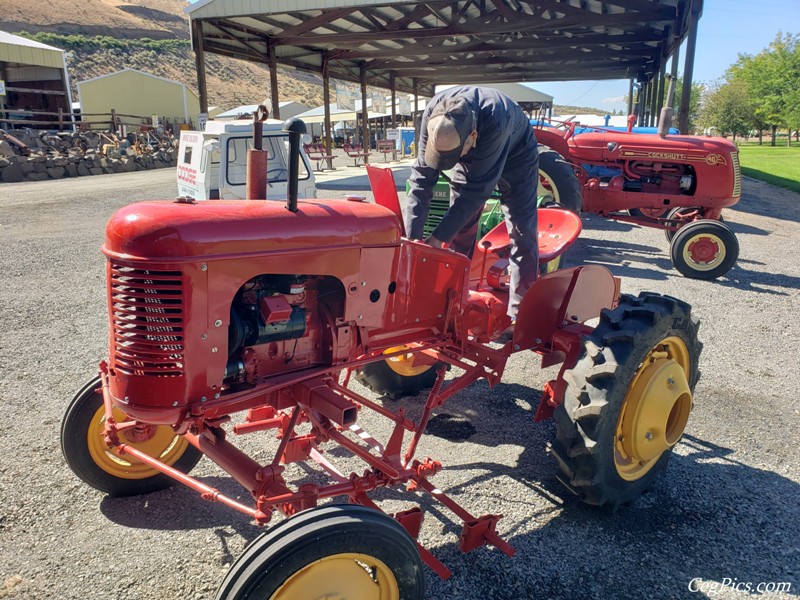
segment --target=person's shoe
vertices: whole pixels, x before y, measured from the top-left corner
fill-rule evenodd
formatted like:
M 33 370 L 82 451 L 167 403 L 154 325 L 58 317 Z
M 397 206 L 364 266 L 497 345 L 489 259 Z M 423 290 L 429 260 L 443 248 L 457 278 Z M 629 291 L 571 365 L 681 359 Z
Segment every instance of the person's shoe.
M 514 333 L 515 323 L 513 323 L 502 332 L 499 335 L 493 342 L 504 345 L 512 340 Z

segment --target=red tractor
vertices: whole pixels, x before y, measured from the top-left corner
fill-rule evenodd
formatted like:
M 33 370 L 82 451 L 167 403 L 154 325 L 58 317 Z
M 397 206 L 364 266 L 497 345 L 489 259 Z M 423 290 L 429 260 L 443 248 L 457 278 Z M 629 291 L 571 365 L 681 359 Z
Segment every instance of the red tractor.
M 416 541 L 424 514 L 419 506 L 387 516 L 369 495 L 381 487 L 431 495 L 462 522 L 460 548 L 465 552 L 487 543 L 512 556 L 514 548 L 498 533 L 499 514 L 474 515 L 433 484 L 442 463 L 416 452 L 430 418 L 449 398 L 481 378 L 497 386 L 511 354 L 540 355 L 543 367 L 561 364 L 557 377 L 544 386 L 535 419 L 556 418 L 557 433 L 552 449 L 563 484 L 588 504 L 613 508 L 636 499 L 663 469 L 689 418 L 701 346 L 689 305 L 660 294 L 619 295 L 619 281 L 600 265 L 564 269 L 542 276 L 522 300 L 513 340 L 501 346 L 490 341 L 508 326 L 507 292 L 501 282 L 493 286 L 489 273 L 509 242 L 498 228 L 481 243 L 483 270 L 475 280 L 467 257 L 406 239 L 396 211 L 377 204 L 339 200 L 297 200 L 297 159 L 302 123 L 289 123 L 291 150 L 289 201 L 169 201 L 132 204 L 119 210 L 108 222 L 105 242 L 109 335 L 108 358 L 69 404 L 62 426 L 62 450 L 72 471 L 91 487 L 112 495 L 142 494 L 180 481 L 209 501 L 221 502 L 266 526 L 277 511 L 287 516 L 252 543 L 230 569 L 217 594 L 220 599 L 261 597 L 279 600 L 313 597 L 423 598 L 424 563 L 444 578 L 450 570 Z M 539 216 L 542 263 L 557 257 L 580 232 L 580 220 L 567 210 L 542 209 Z M 252 502 L 242 503 L 188 474 L 204 454 L 245 487 Z M 275 433 L 271 459 L 256 461 L 231 441 L 262 430 Z M 357 377 L 382 394 L 400 398 L 433 383 L 428 395 L 410 412 L 402 402 L 365 396 L 352 382 Z M 315 465 L 319 473 L 301 482 L 289 477 L 285 466 L 299 462 Z M 333 446 L 348 452 L 365 466 L 341 468 L 342 452 L 324 453 Z M 386 434 L 380 442 L 363 428 L 379 420 Z M 345 504 L 321 504 L 328 498 L 340 498 Z
M 736 204 L 741 196 L 741 176 L 737 146 L 722 138 L 706 138 L 663 134 L 655 135 L 631 132 L 632 120 L 627 132 L 603 128 L 582 129 L 575 121 L 552 126 L 537 125 L 536 136 L 540 146 L 540 194 L 551 195 L 554 201 L 573 210 L 581 210 L 617 220 L 663 229 L 670 244 L 670 254 L 674 267 L 686 277 L 711 280 L 727 273 L 738 259 L 739 247 L 735 235 L 722 221 L 722 209 Z

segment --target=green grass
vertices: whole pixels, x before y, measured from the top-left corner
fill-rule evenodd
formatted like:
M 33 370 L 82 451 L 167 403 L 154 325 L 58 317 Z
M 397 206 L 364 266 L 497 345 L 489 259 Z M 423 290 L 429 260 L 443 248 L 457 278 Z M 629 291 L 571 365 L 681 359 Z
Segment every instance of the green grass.
M 746 144 L 740 144 L 740 161 L 743 175 L 764 181 L 768 183 L 800 193 L 800 143 L 795 142 L 792 147 L 780 146 L 772 147 L 768 145 Z M 778 142 L 786 143 L 784 138 Z

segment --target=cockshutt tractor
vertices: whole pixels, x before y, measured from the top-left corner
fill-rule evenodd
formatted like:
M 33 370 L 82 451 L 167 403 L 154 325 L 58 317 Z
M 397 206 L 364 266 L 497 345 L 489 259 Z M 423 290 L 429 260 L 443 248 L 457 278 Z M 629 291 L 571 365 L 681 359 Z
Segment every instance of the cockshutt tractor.
M 710 280 L 726 274 L 738 259 L 739 246 L 735 235 L 722 219 L 722 208 L 736 205 L 741 195 L 741 175 L 737 146 L 723 138 L 670 135 L 665 124 L 661 126 L 659 135 L 633 133 L 630 119 L 628 132 L 599 127 L 580 131 L 576 122 L 567 122 L 552 126 L 538 125 L 534 131 L 540 146 L 540 195 L 549 193 L 555 202 L 576 211 L 580 210 L 616 220 L 663 229 L 670 245 L 671 260 L 676 269 L 686 277 Z
M 506 288 L 489 273 L 509 245 L 502 224 L 479 244 L 484 268 L 476 279 L 466 257 L 404 238 L 395 207 L 343 200 L 297 200 L 297 160 L 302 123 L 286 122 L 292 144 L 288 203 L 258 200 L 199 202 L 187 199 L 132 204 L 119 210 L 108 222 L 105 243 L 109 337 L 108 358 L 70 403 L 62 425 L 62 449 L 72 471 L 91 487 L 112 495 L 142 494 L 180 481 L 209 501 L 221 502 L 266 526 L 277 511 L 288 516 L 250 544 L 226 575 L 216 597 L 290 599 L 320 597 L 423 599 L 424 563 L 443 578 L 450 570 L 416 540 L 424 515 L 418 506 L 387 516 L 369 496 L 379 488 L 407 489 L 410 497 L 427 493 L 463 523 L 459 546 L 464 552 L 488 543 L 511 557 L 514 548 L 498 532 L 499 514 L 474 515 L 432 482 L 443 464 L 417 452 L 429 419 L 448 399 L 481 378 L 497 386 L 512 353 L 531 360 L 538 354 L 544 367 L 561 364 L 558 375 L 544 386 L 535 419 L 555 418 L 557 432 L 552 449 L 562 483 L 588 504 L 613 508 L 635 500 L 662 470 L 686 426 L 698 373 L 698 325 L 686 303 L 660 294 L 620 295 L 619 282 L 604 267 L 587 265 L 542 275 L 522 300 L 512 341 L 500 346 L 491 340 L 508 326 Z M 580 220 L 567 210 L 540 209 L 541 262 L 556 258 L 580 232 Z M 240 502 L 188 474 L 204 454 L 242 485 L 253 501 Z M 231 440 L 263 430 L 275 432 L 274 456 L 259 463 Z M 287 476 L 286 465 L 299 462 L 316 465 L 317 475 L 300 483 Z M 334 446 L 364 463 L 360 471 L 335 465 L 342 452 L 323 453 Z M 372 418 L 385 422 L 386 438 L 379 442 L 361 426 Z M 424 399 L 391 400 L 419 392 L 425 385 L 433 385 Z M 384 396 L 366 396 L 352 380 L 358 379 Z M 324 504 L 333 497 L 345 503 Z

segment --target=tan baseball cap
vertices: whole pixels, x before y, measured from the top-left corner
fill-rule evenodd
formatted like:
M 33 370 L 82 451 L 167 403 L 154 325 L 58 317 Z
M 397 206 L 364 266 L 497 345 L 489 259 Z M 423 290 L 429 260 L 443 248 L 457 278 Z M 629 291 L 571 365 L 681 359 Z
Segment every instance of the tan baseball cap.
M 425 164 L 440 171 L 451 169 L 460 160 L 462 150 L 469 136 L 476 126 L 476 115 L 464 98 L 455 97 L 445 99 L 433 108 L 427 122 L 427 140 L 424 156 Z

